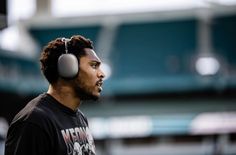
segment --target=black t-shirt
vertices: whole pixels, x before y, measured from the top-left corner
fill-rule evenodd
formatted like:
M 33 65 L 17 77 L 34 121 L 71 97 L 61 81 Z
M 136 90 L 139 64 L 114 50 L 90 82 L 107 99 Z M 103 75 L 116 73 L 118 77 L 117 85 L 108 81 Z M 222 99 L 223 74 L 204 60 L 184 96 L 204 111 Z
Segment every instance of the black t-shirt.
M 5 147 L 5 155 L 95 155 L 95 147 L 94 143 L 93 138 L 89 130 L 87 120 L 84 116 L 79 110 L 75 112 L 61 104 L 51 96 L 45 93 L 40 95 L 27 104 L 15 117 L 12 122 L 9 128 L 6 142 Z

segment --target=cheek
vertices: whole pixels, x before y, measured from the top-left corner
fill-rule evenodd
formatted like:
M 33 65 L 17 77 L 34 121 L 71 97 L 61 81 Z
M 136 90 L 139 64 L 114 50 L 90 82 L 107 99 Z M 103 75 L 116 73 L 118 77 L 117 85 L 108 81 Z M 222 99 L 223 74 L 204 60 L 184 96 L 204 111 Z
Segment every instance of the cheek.
M 94 78 L 93 72 L 90 70 L 86 70 L 88 71 L 80 71 L 78 78 L 80 82 L 81 81 L 82 84 L 83 82 L 83 85 L 89 86 L 93 85 L 94 81 L 95 81 Z

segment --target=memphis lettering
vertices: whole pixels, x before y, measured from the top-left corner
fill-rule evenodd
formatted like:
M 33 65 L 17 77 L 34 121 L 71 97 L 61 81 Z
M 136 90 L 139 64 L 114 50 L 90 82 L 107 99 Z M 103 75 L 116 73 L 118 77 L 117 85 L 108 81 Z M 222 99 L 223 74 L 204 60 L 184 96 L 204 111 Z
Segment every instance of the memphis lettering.
M 73 128 L 65 129 L 61 130 L 61 132 L 67 147 L 67 155 L 95 155 L 95 147 L 93 139 L 91 134 L 88 128 L 89 127 L 77 127 Z

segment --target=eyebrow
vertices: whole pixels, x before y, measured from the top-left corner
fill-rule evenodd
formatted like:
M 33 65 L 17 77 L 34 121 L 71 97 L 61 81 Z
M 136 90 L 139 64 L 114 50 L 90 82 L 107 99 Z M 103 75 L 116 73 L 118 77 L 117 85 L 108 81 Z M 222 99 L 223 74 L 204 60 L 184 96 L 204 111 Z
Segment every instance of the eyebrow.
M 90 63 L 96 63 L 100 65 L 102 62 L 98 60 L 91 60 Z

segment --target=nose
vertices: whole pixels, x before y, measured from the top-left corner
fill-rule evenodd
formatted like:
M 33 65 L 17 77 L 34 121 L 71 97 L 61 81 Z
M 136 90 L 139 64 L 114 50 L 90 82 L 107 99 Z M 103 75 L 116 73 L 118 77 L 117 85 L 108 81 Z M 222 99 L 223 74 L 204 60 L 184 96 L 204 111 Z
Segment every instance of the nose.
M 98 77 L 101 79 L 105 78 L 105 76 L 104 72 L 100 69 L 99 68 Z

